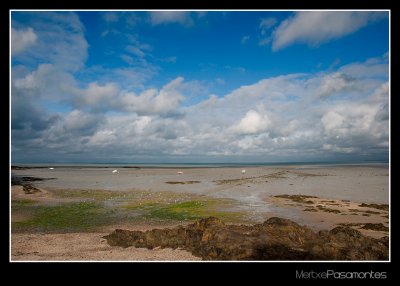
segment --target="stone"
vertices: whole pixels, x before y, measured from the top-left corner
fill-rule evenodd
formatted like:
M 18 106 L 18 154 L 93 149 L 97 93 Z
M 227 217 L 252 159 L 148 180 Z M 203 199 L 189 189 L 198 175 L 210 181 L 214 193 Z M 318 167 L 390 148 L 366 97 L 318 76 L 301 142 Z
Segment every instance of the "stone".
M 104 237 L 111 246 L 155 248 L 155 247 L 184 249 L 205 260 L 250 260 L 254 261 L 277 260 L 388 260 L 389 255 L 387 238 L 377 239 L 362 235 L 358 230 L 343 226 L 337 227 L 329 231 L 325 230 L 316 233 L 306 226 L 302 226 L 288 219 L 273 217 L 260 224 L 250 225 L 227 225 L 219 219 L 214 217 L 209 217 L 195 222 L 186 226 L 180 226 L 169 229 L 155 229 L 145 232 L 124 230 L 118 229 Z

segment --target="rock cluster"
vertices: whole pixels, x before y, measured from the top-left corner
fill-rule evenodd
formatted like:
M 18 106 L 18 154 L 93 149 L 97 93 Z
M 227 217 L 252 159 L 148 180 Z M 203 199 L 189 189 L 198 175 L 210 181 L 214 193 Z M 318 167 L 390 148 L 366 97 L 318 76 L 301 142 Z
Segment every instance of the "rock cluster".
M 178 248 L 188 250 L 194 255 L 200 257 L 204 260 L 388 260 L 388 237 L 377 239 L 364 236 L 360 232 L 349 227 L 339 226 L 329 231 L 325 230 L 316 233 L 309 228 L 298 224 L 290 220 L 276 217 L 272 217 L 263 223 L 252 225 L 229 225 L 214 217 L 210 217 L 185 226 L 180 226 L 170 229 L 155 229 L 144 232 L 118 229 L 104 237 L 111 246 L 136 247 L 152 249 L 156 247 L 167 248 Z

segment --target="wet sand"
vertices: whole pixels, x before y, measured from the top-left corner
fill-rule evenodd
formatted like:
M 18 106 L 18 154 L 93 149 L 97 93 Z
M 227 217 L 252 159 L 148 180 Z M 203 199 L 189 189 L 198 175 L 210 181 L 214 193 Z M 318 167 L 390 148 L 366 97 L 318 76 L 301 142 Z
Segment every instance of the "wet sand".
M 131 247 L 127 248 L 117 247 L 111 247 L 102 237 L 110 233 L 111 229 L 109 232 L 102 232 L 50 234 L 16 233 L 12 235 L 11 246 L 11 256 L 13 261 L 199 261 L 201 259 L 184 250 L 175 250 L 168 248 L 156 248 L 151 250 L 144 248 L 137 248 Z M 137 228 L 123 228 L 133 230 L 147 230 L 147 228 L 135 227 Z
M 13 174 L 21 176 L 30 176 L 55 179 L 36 182 L 32 183 L 42 191 L 34 194 L 25 194 L 20 186 L 12 186 L 12 200 L 27 199 L 47 204 L 77 200 L 74 198 L 58 198 L 57 192 L 65 189 L 74 190 L 83 189 L 133 192 L 162 193 L 175 193 L 180 195 L 195 196 L 217 199 L 230 199 L 234 201 L 233 209 L 247 214 L 243 223 L 252 223 L 261 222 L 273 216 L 288 218 L 300 224 L 309 226 L 315 230 L 327 229 L 346 224 L 373 237 L 380 237 L 390 234 L 384 230 L 363 229 L 367 223 L 380 224 L 385 227 L 389 226 L 388 211 L 367 207 L 360 207 L 361 203 L 370 204 L 389 204 L 389 170 L 387 166 L 285 166 L 283 167 L 246 167 L 246 173 L 242 175 L 241 168 L 144 168 L 140 169 L 120 168 L 117 174 L 110 173 L 115 168 L 92 168 L 78 169 L 70 168 L 13 170 Z M 97 260 L 101 261 L 110 260 L 138 261 L 151 260 L 185 261 L 200 260 L 184 250 L 161 249 L 152 250 L 131 248 L 123 249 L 108 246 L 102 237 L 118 227 L 135 230 L 143 230 L 175 226 L 183 223 L 181 221 L 158 224 L 154 222 L 148 225 L 136 222 L 126 225 L 111 225 L 93 232 L 63 233 L 12 233 L 11 259 L 16 261 L 21 260 Z M 304 195 L 318 197 L 309 199 L 312 203 L 295 202 L 289 197 L 275 197 L 281 195 Z M 13 213 L 12 220 L 24 220 L 24 214 Z
M 54 179 L 34 182 L 36 186 L 47 188 L 74 189 L 125 190 L 138 189 L 156 191 L 170 191 L 203 194 L 219 197 L 231 197 L 241 199 L 249 197 L 258 197 L 261 202 L 264 195 L 274 195 L 283 193 L 313 195 L 324 197 L 357 201 L 383 203 L 388 203 L 389 171 L 387 165 L 367 166 L 320 166 L 250 167 L 245 167 L 247 173 L 241 174 L 242 168 L 158 168 L 143 168 L 139 169 L 127 168 L 119 168 L 117 174 L 111 172 L 115 168 L 65 168 L 59 167 L 52 170 L 44 168 L 21 170 L 12 170 L 16 175 Z M 165 182 L 190 181 L 197 183 L 177 185 Z M 179 175 L 180 170 L 183 174 Z
M 388 210 L 385 204 L 380 205 L 355 203 L 347 200 L 335 200 L 309 196 L 301 196 L 299 200 L 297 195 L 279 195 L 266 199 L 270 202 L 283 208 L 291 209 L 293 213 L 298 215 L 298 223 L 308 226 L 317 231 L 323 229 L 331 229 L 337 226 L 349 226 L 360 231 L 362 234 L 376 238 L 380 238 L 384 236 L 388 236 L 389 222 Z

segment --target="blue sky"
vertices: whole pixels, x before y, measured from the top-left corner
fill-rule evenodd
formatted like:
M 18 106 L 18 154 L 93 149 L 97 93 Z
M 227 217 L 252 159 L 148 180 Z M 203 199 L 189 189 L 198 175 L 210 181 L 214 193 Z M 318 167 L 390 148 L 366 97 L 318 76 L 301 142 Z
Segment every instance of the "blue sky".
M 12 161 L 17 162 L 230 162 L 254 161 L 263 162 L 345 160 L 387 160 L 389 150 L 389 14 L 384 11 L 109 11 L 57 11 L 35 12 L 12 11 L 11 16 L 11 95 Z

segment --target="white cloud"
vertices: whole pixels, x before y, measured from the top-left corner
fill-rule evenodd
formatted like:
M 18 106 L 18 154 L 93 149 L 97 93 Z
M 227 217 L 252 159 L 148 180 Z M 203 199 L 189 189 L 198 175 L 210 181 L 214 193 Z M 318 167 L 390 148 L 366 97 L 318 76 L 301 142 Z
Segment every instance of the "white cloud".
M 74 101 L 77 106 L 81 108 L 89 107 L 90 109 L 97 110 L 106 110 L 115 105 L 115 101 L 117 100 L 117 96 L 119 92 L 118 88 L 115 84 L 109 83 L 104 85 L 100 85 L 95 82 L 89 84 L 85 90 L 81 90 L 77 89 L 75 92 L 75 96 Z
M 295 80 L 302 80 L 300 79 L 306 75 L 302 74 L 289 74 L 291 75 L 279 76 L 261 80 L 254 84 L 240 87 L 229 94 L 228 93 L 227 97 L 238 98 L 242 98 L 246 97 L 253 100 L 263 98 L 267 100 L 279 99 L 281 100 L 286 98 L 290 96 L 298 96 L 298 84 Z
M 25 48 L 23 53 L 18 53 L 16 56 L 22 61 L 29 64 L 44 63 L 52 64 L 61 70 L 68 71 L 77 71 L 83 67 L 87 57 L 88 44 L 84 35 L 84 27 L 79 18 L 74 12 L 47 12 L 45 13 L 34 13 L 35 17 L 27 17 L 25 24 L 32 28 L 36 37 L 31 34 L 28 29 L 27 39 L 31 39 L 26 43 L 32 43 L 34 37 L 34 45 L 30 44 L 29 49 Z M 15 27 L 21 24 L 15 21 Z
M 121 97 L 121 109 L 132 112 L 135 112 L 139 114 L 152 114 L 156 113 L 164 114 L 168 114 L 175 111 L 179 106 L 184 97 L 181 93 L 180 89 L 184 80 L 182 77 L 179 77 L 167 84 L 159 91 L 155 89 L 148 89 L 142 92 L 139 96 L 132 92 L 127 93 Z
M 12 79 L 13 87 L 16 91 L 17 94 L 22 93 L 26 99 L 33 100 L 49 100 L 58 101 L 66 99 L 68 90 L 76 84 L 74 79 L 70 74 L 58 69 L 57 67 L 51 64 L 40 64 L 37 69 L 31 72 L 25 72 L 19 73 L 14 68 Z
M 107 56 L 120 58 L 124 64 L 116 67 L 107 67 L 107 61 L 96 66 L 91 66 L 85 69 L 85 75 L 91 78 L 96 78 L 96 80 L 103 83 L 112 82 L 118 82 L 119 86 L 123 86 L 127 90 L 133 90 L 138 88 L 143 89 L 145 88 L 144 83 L 158 73 L 162 69 L 157 65 L 155 63 L 157 59 L 152 53 L 153 48 L 150 44 L 142 42 L 138 35 L 131 33 L 122 32 L 116 29 L 112 29 L 106 34 L 110 37 L 109 41 L 117 40 L 124 48 L 122 52 L 112 50 L 110 52 Z M 119 17 L 126 18 L 129 14 L 122 13 Z
M 112 11 L 107 11 L 102 13 L 102 17 L 107 24 L 109 26 L 113 26 L 111 25 L 118 22 L 122 22 L 126 25 L 130 27 L 132 27 L 136 25 L 140 20 L 141 22 L 141 16 L 140 18 L 139 13 L 130 11 L 116 11 L 118 12 Z
M 381 153 L 388 155 L 388 143 L 389 134 L 388 111 L 385 107 L 388 101 L 384 100 L 377 104 L 377 102 L 373 103 L 367 101 L 357 102 L 340 103 L 329 108 L 322 118 L 323 130 L 320 135 L 324 138 L 322 148 L 323 152 L 330 154 L 343 154 L 352 155 L 357 154 L 363 156 L 370 156 L 374 154 Z M 380 116 L 381 112 L 385 116 Z
M 135 55 L 141 58 L 145 57 L 145 53 L 138 47 L 130 45 L 126 47 L 126 50 L 133 54 L 134 55 Z
M 34 31 L 31 27 L 26 28 L 28 29 L 22 30 L 17 30 L 13 28 L 11 28 L 11 43 L 12 55 L 18 54 L 36 43 L 37 38 L 38 38 Z
M 388 63 L 387 59 L 383 58 L 374 58 L 370 59 L 363 63 L 359 63 L 359 62 L 346 65 L 340 68 L 339 67 L 339 71 L 348 75 L 352 78 L 357 79 L 366 79 L 371 80 L 378 77 L 387 77 L 389 73 L 388 67 Z
M 193 25 L 193 21 L 190 16 L 190 12 L 184 11 L 151 11 L 153 12 L 149 12 L 150 16 L 150 20 L 152 25 L 158 25 L 172 23 L 176 23 L 181 24 L 187 26 Z
M 107 29 L 108 30 L 104 30 L 100 35 L 102 37 L 107 37 L 105 36 L 109 35 L 110 31 Z
M 264 131 L 268 128 L 271 123 L 267 115 L 263 115 L 254 110 L 249 110 L 246 114 L 240 121 L 238 125 L 234 127 L 235 128 L 233 129 L 242 134 L 253 134 L 258 133 Z
M 177 57 L 175 56 L 172 56 L 170 57 L 165 58 L 159 60 L 162 62 L 171 63 L 176 63 L 177 59 Z
M 342 127 L 345 121 L 344 117 L 337 113 L 332 111 L 330 111 L 325 114 L 324 115 L 321 120 L 325 129 L 327 132 L 331 132 L 335 130 L 337 130 Z
M 245 72 L 246 70 L 245 68 L 238 66 L 233 66 L 228 65 L 224 66 L 225 69 L 237 71 L 241 72 Z
M 354 87 L 355 86 L 351 84 L 353 80 L 344 74 L 339 72 L 334 73 L 325 75 L 322 79 L 319 87 L 317 91 L 317 96 L 322 97 L 327 97 L 337 92 Z
M 198 18 L 202 18 L 206 16 L 208 12 L 206 11 L 196 11 L 195 14 L 196 14 Z
M 389 86 L 388 82 L 386 82 L 384 83 L 378 87 L 376 89 L 371 96 L 370 99 L 373 102 L 383 102 L 386 100 L 388 101 L 389 90 Z
M 153 65 L 146 62 L 138 62 L 138 59 L 127 55 L 121 55 L 120 57 L 123 61 L 127 62 L 130 66 L 126 67 L 112 68 L 108 68 L 101 66 L 92 66 L 85 69 L 84 73 L 85 77 L 91 78 L 95 78 L 98 82 L 103 84 L 111 82 L 115 82 L 120 86 L 127 90 L 143 89 L 145 88 L 144 83 L 157 74 L 161 69 L 157 66 Z
M 260 22 L 259 27 L 261 31 L 261 34 L 264 35 L 266 34 L 268 30 L 272 28 L 277 22 L 276 18 L 270 17 L 266 18 L 262 18 Z
M 135 60 L 130 56 L 124 54 L 119 57 L 122 59 L 122 60 L 130 65 L 134 65 L 135 64 Z
M 352 11 L 351 11 L 298 11 L 291 17 L 284 21 L 273 31 L 273 38 L 272 49 L 276 51 L 295 43 L 305 43 L 314 47 L 331 40 L 339 38 L 355 32 L 373 22 L 388 16 L 387 12 Z
M 94 147 L 98 147 L 103 148 L 107 146 L 112 146 L 117 139 L 117 137 L 113 131 L 109 130 L 101 130 L 97 132 L 89 139 L 88 143 L 87 141 L 88 146 Z
M 103 13 L 103 19 L 107 22 L 118 22 L 119 18 L 117 13 L 115 12 L 107 12 Z
M 261 35 L 261 39 L 259 41 L 259 45 L 261 46 L 265 46 L 269 44 L 271 42 L 272 38 L 271 36 L 267 36 L 267 34 L 271 28 L 273 28 L 277 23 L 277 19 L 273 17 L 269 17 L 267 18 L 262 18 L 260 21 L 259 27 Z
M 83 112 L 83 111 L 78 110 L 74 110 L 72 111 L 66 115 L 65 120 L 64 127 L 65 125 L 66 130 L 75 131 L 86 131 L 90 129 L 94 126 L 98 124 L 99 120 L 99 116 Z
M 246 35 L 248 36 L 243 36 L 241 40 L 242 45 L 243 44 L 246 44 L 248 42 L 250 38 L 250 36 Z
M 225 80 L 221 78 L 216 78 L 216 83 L 217 83 L 221 85 L 225 84 Z

